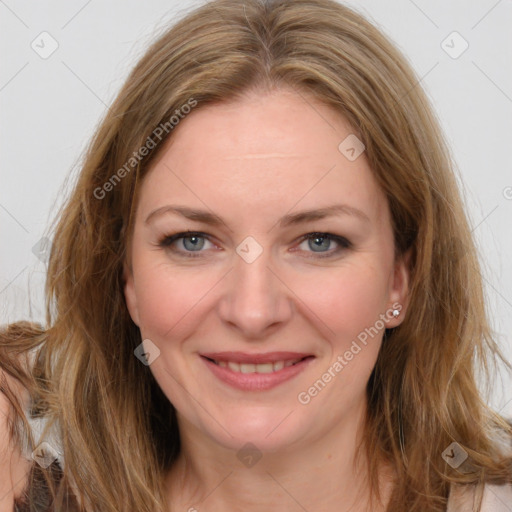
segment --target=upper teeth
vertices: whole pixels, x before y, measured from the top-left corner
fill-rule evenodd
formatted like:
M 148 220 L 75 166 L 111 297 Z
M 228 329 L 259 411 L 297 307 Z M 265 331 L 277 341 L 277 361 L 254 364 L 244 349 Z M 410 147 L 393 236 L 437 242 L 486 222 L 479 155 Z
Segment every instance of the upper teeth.
M 288 367 L 293 365 L 302 360 L 300 357 L 299 359 L 283 361 L 270 362 L 258 364 L 252 364 L 240 363 L 228 361 L 215 361 L 215 363 L 222 367 L 227 367 L 231 370 L 236 372 L 247 373 L 270 373 L 281 370 L 285 367 Z

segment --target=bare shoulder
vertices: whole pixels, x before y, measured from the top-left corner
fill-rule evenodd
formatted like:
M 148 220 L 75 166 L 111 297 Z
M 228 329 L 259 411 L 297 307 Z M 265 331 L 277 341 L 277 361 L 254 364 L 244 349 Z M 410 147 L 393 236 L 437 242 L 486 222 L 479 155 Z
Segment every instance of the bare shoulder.
M 510 512 L 508 504 L 512 503 L 512 484 L 497 485 L 488 483 L 484 487 L 481 512 Z M 452 485 L 449 498 L 447 512 L 464 512 L 472 510 L 474 505 L 477 501 L 477 489 L 475 485 Z
M 31 466 L 31 462 L 22 456 L 21 447 L 15 445 L 11 439 L 10 426 L 13 420 L 13 413 L 11 405 L 6 395 L 0 390 L 0 512 L 9 511 L 13 511 L 14 498 L 21 494 L 27 483 Z M 26 404 L 28 399 L 28 392 L 16 381 L 0 368 L 0 381 L 2 384 L 2 389 L 6 385 L 21 398 L 22 404 Z

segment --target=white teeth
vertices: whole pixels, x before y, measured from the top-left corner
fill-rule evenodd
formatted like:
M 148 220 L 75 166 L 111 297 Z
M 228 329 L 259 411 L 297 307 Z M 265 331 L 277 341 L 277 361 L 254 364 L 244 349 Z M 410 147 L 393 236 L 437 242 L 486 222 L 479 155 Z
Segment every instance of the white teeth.
M 274 370 L 275 372 L 273 363 L 265 363 L 263 364 L 259 364 L 255 365 L 255 371 L 258 373 L 272 373 Z
M 278 361 L 274 363 L 274 371 L 278 371 L 284 368 L 285 364 L 284 361 Z
M 227 364 L 228 368 L 236 372 L 240 372 L 240 365 L 237 363 L 229 361 Z
M 245 374 L 248 373 L 254 373 L 256 370 L 256 365 L 254 364 L 240 364 L 240 372 Z
M 295 360 L 280 361 L 255 364 L 243 363 L 241 364 L 230 361 L 215 361 L 216 364 L 222 367 L 226 368 L 226 367 L 233 371 L 245 374 L 252 373 L 268 374 L 274 372 L 282 370 L 283 368 L 291 366 L 302 360 L 300 358 Z

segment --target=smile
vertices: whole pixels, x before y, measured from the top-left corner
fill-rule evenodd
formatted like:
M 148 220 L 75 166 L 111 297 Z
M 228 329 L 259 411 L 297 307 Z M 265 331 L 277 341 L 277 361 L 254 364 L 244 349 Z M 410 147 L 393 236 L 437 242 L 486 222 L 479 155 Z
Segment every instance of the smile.
M 315 359 L 314 355 L 291 352 L 277 352 L 262 354 L 249 354 L 237 352 L 225 352 L 212 354 L 201 354 L 201 358 L 215 377 L 223 383 L 243 391 L 264 391 L 275 387 L 297 376 Z
M 245 374 L 254 373 L 267 374 L 279 371 L 286 367 L 293 366 L 299 362 L 304 358 L 300 358 L 295 360 L 283 360 L 275 362 L 271 362 L 255 364 L 245 363 L 241 364 L 233 361 L 221 361 L 211 360 L 216 364 L 224 368 L 229 368 L 231 371 Z

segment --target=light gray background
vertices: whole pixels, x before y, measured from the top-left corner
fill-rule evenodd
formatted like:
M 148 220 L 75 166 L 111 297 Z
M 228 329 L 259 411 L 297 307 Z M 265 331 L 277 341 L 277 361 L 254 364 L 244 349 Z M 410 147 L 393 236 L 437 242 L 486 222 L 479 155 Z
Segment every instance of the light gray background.
M 0 0 L 0 33 L 1 55 L 0 82 L 0 173 L 0 323 L 22 319 L 43 320 L 42 295 L 45 265 L 31 250 L 41 238 L 64 197 L 63 183 L 68 175 L 76 176 L 83 151 L 94 130 L 134 63 L 151 40 L 179 15 L 204 2 L 156 0 L 142 2 L 114 0 L 48 1 Z M 462 177 L 468 210 L 483 264 L 489 308 L 497 338 L 508 359 L 512 359 L 512 180 L 510 148 L 512 144 L 512 46 L 510 38 L 512 23 L 512 0 L 445 1 L 409 0 L 365 0 L 345 2 L 364 14 L 390 36 L 412 63 L 438 114 Z M 504 373 L 498 377 L 490 401 L 497 410 L 512 418 L 512 380 Z M 48 32 L 59 47 L 45 60 L 30 45 L 39 45 L 39 52 L 50 50 L 51 40 L 39 34 Z M 466 44 L 469 48 L 455 59 Z M 464 39 L 451 35 L 456 30 Z

